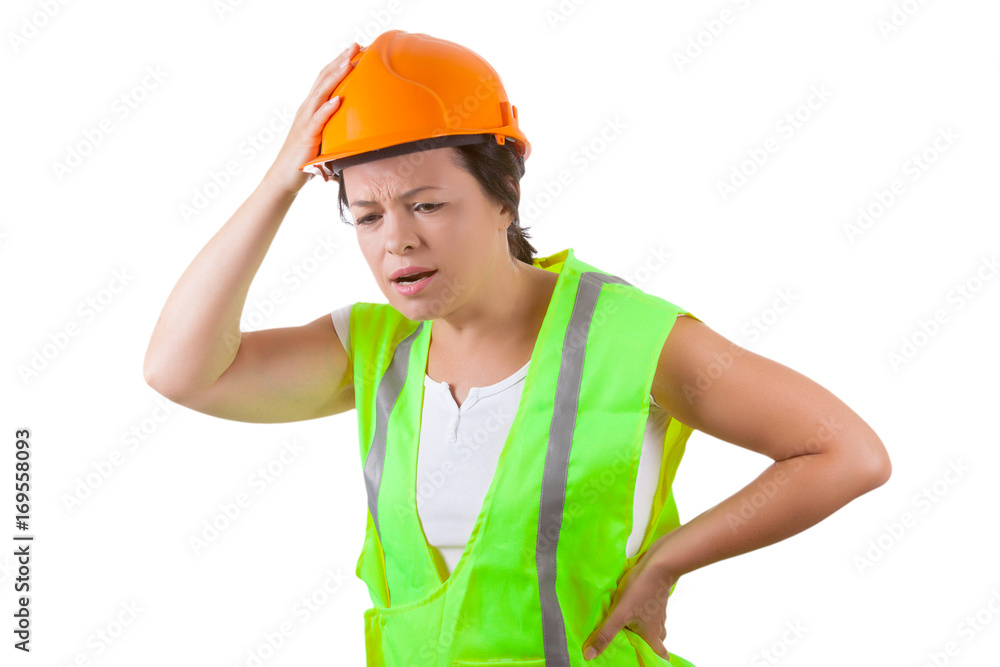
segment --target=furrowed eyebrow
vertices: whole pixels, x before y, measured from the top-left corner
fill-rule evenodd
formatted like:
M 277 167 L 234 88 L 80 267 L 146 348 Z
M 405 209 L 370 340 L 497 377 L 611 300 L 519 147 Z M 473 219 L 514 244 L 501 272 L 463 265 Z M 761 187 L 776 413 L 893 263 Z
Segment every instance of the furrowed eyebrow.
M 423 186 L 403 193 L 395 198 L 398 199 L 403 199 L 425 190 L 434 189 L 443 189 L 437 186 Z M 352 208 L 356 206 L 366 207 L 376 205 L 378 202 L 367 200 L 356 200 L 348 206 Z

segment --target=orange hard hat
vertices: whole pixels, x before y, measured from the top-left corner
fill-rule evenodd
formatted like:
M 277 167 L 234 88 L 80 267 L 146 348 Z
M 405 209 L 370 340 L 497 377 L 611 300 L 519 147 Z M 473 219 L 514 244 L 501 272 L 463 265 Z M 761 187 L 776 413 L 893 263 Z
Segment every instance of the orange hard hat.
M 419 33 L 391 30 L 381 34 L 367 47 L 362 47 L 352 60 L 354 67 L 338 85 L 331 96 L 340 95 L 340 105 L 323 128 L 320 155 L 299 168 L 304 172 L 322 175 L 327 180 L 338 180 L 342 169 L 355 164 L 435 148 L 492 141 L 501 145 L 510 139 L 518 155 L 528 158 L 531 146 L 518 126 L 517 108 L 510 104 L 499 75 L 480 55 L 458 44 Z

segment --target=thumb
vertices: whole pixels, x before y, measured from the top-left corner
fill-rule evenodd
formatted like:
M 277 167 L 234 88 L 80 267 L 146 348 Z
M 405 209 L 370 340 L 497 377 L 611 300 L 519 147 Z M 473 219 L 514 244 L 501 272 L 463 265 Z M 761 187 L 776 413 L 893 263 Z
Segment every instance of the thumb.
M 588 637 L 583 646 L 584 658 L 589 661 L 601 654 L 608 646 L 624 625 L 622 621 L 615 618 L 616 614 L 614 608 L 609 615 L 598 629 Z

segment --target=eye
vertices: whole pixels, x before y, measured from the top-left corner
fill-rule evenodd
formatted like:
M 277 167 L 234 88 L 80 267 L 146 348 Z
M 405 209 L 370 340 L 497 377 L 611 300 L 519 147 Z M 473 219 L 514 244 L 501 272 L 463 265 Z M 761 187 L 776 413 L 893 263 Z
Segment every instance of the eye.
M 426 209 L 422 212 L 427 213 L 431 213 L 439 209 L 445 205 L 442 203 L 420 203 L 415 205 L 416 208 L 425 207 L 430 207 L 429 211 Z M 380 217 L 376 214 L 371 214 L 356 220 L 356 225 L 364 226 L 372 223 L 374 218 Z

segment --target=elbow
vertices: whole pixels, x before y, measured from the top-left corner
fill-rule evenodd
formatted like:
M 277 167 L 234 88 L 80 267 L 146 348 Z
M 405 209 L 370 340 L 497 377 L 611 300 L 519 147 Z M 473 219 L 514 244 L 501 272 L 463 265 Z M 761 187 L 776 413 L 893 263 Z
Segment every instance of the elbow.
M 162 395 L 165 395 L 161 388 L 162 386 L 162 372 L 160 368 L 163 364 L 158 363 L 156 354 L 154 354 L 154 347 L 152 339 L 146 350 L 143 361 L 142 372 L 145 383 L 150 387 Z
M 158 372 L 153 369 L 148 363 L 145 363 L 143 367 L 143 377 L 146 384 L 155 391 L 166 398 L 174 400 L 171 396 L 171 392 L 165 390 L 164 385 Z
M 827 463 L 837 485 L 846 497 L 857 498 L 885 484 L 891 476 L 892 466 L 887 450 L 879 437 L 865 424 L 859 423 L 856 428 L 838 438 L 825 449 Z
M 892 469 L 891 462 L 885 449 L 879 442 L 881 449 L 881 454 L 877 457 L 877 461 L 871 466 L 869 473 L 871 477 L 872 489 L 880 487 L 888 481 L 891 475 Z
M 171 383 L 170 378 L 170 373 L 166 373 L 157 365 L 151 362 L 149 354 L 144 361 L 142 370 L 145 383 L 151 388 L 165 398 L 173 402 L 180 403 L 183 399 L 181 398 L 182 392 L 179 387 Z
M 158 364 L 154 361 L 155 357 L 152 353 L 151 345 L 146 352 L 143 361 L 142 371 L 144 380 L 148 386 L 162 394 L 164 393 L 161 389 L 162 383 L 161 379 L 162 375 Z
M 159 379 L 158 374 L 154 369 L 154 367 L 151 362 L 148 350 L 144 359 L 142 369 L 143 378 L 146 384 L 155 390 L 159 393 L 163 393 L 158 388 Z
M 884 445 L 877 435 L 871 432 L 854 448 L 855 453 L 852 457 L 853 466 L 864 493 L 871 491 L 883 485 L 889 480 L 892 470 L 891 460 Z

